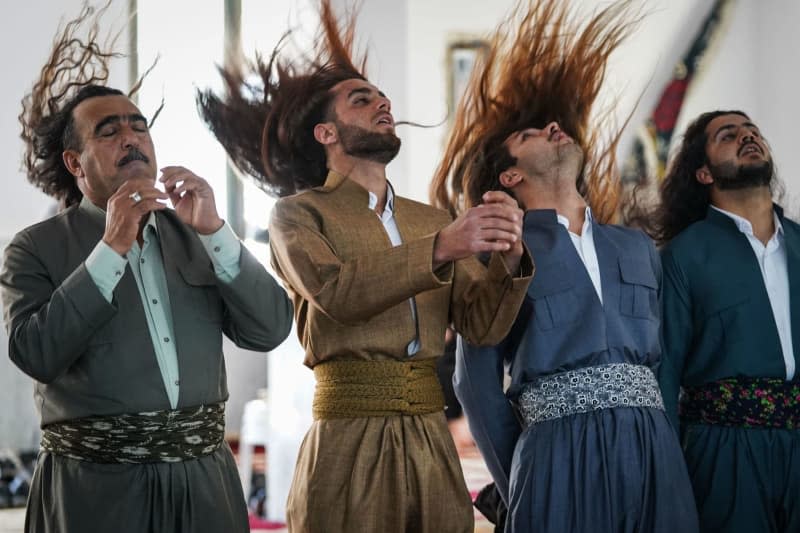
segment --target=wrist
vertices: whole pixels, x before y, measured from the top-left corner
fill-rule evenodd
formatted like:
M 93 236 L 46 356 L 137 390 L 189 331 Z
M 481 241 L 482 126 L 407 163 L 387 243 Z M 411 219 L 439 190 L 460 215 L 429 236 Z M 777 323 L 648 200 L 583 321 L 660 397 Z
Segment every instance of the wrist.
M 450 261 L 450 259 L 446 251 L 446 246 L 443 242 L 442 236 L 443 230 L 437 233 L 434 241 L 432 263 L 433 270 L 436 270 L 444 264 Z
M 225 222 L 222 218 L 216 217 L 216 219 L 208 224 L 198 225 L 194 228 L 196 232 L 201 235 L 210 235 L 217 232 L 224 226 Z
M 102 239 L 105 244 L 121 257 L 125 257 L 127 253 L 130 249 L 132 245 L 132 243 L 126 246 L 119 244 L 121 243 L 114 242 L 104 238 Z

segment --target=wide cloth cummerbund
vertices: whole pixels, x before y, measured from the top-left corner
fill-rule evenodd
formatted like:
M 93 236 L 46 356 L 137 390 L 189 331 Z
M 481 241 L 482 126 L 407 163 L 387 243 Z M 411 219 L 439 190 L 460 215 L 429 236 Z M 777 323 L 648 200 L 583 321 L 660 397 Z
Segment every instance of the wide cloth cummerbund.
M 682 422 L 748 428 L 770 428 L 797 429 L 800 425 L 800 381 L 788 381 L 778 378 L 763 378 L 739 377 L 720 380 L 697 386 L 684 387 L 679 406 L 679 415 Z
M 224 414 L 225 404 L 220 403 L 181 409 L 104 416 L 94 416 L 49 424 L 43 428 L 41 447 L 53 453 L 80 460 L 97 463 L 139 463 L 178 462 L 212 454 L 223 443 L 225 422 Z
M 628 407 L 643 407 L 664 410 L 663 401 L 657 381 L 651 369 L 642 365 L 623 363 L 614 363 L 582 368 L 542 377 L 525 385 L 517 400 L 518 408 L 526 426 L 572 415 L 590 412 L 595 410 Z
M 428 414 L 444 410 L 444 400 L 442 390 L 436 374 L 436 359 L 424 359 L 416 361 L 328 361 L 315 366 L 314 371 L 317 382 L 313 406 L 314 419 L 327 419 Z

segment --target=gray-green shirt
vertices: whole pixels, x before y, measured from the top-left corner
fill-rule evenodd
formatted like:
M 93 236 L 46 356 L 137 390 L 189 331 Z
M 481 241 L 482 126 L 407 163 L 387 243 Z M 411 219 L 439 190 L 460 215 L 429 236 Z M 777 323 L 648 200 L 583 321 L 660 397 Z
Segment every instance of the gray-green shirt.
M 127 263 L 130 267 L 139 291 L 155 353 L 166 391 L 173 409 L 177 407 L 180 388 L 180 380 L 178 360 L 174 339 L 173 317 L 170 305 L 167 283 L 155 214 L 151 213 L 143 230 L 143 245 L 135 242 L 126 256 L 121 256 L 103 241 L 99 241 L 86 261 L 87 271 L 108 302 L 112 302 L 114 289 L 122 278 Z M 229 283 L 239 274 L 239 261 L 242 245 L 226 222 L 217 232 L 209 235 L 198 235 L 214 266 L 215 273 L 222 282 Z M 104 213 L 102 209 L 92 204 L 88 207 Z

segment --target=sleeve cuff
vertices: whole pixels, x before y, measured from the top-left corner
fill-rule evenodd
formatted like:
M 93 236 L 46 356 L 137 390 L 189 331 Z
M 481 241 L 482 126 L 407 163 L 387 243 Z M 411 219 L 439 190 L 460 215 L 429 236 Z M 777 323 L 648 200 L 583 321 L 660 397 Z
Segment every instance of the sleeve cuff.
M 512 274 L 509 270 L 505 262 L 500 253 L 491 253 L 487 267 L 487 278 L 508 288 L 515 288 L 527 285 L 532 277 L 535 270 L 532 258 L 526 246 L 521 257 L 519 268 L 517 272 Z
M 212 234 L 207 235 L 197 234 L 208 255 L 214 267 L 216 276 L 224 283 L 230 283 L 238 276 L 241 270 L 239 265 L 241 254 L 241 243 L 232 229 L 226 221 L 221 228 Z
M 96 285 L 107 302 L 112 302 L 114 289 L 121 279 L 124 274 L 127 263 L 126 259 L 118 254 L 102 240 L 97 244 L 88 257 L 85 262 L 86 269 L 89 275 Z
M 448 284 L 452 282 L 453 274 L 453 263 L 449 262 L 441 266 L 434 272 L 432 267 L 433 263 L 433 251 L 437 234 L 435 233 L 408 243 L 408 269 L 411 280 L 411 285 L 420 291 L 434 289 Z

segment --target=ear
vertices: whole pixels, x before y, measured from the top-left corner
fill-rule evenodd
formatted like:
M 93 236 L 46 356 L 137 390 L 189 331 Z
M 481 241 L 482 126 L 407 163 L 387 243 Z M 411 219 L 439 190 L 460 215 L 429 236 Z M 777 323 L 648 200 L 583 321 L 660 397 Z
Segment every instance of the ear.
M 316 124 L 313 131 L 315 139 L 321 144 L 326 146 L 334 143 L 338 141 L 338 133 L 335 126 L 332 122 L 325 122 Z
M 499 180 L 500 184 L 505 188 L 512 189 L 516 186 L 523 181 L 524 177 L 518 170 L 512 167 L 500 173 Z
M 704 166 L 696 170 L 695 176 L 698 182 L 704 185 L 709 185 L 715 182 L 714 181 L 713 177 L 707 165 Z
M 62 159 L 68 171 L 77 178 L 85 177 L 80 160 L 80 153 L 74 150 L 65 150 L 62 154 Z

